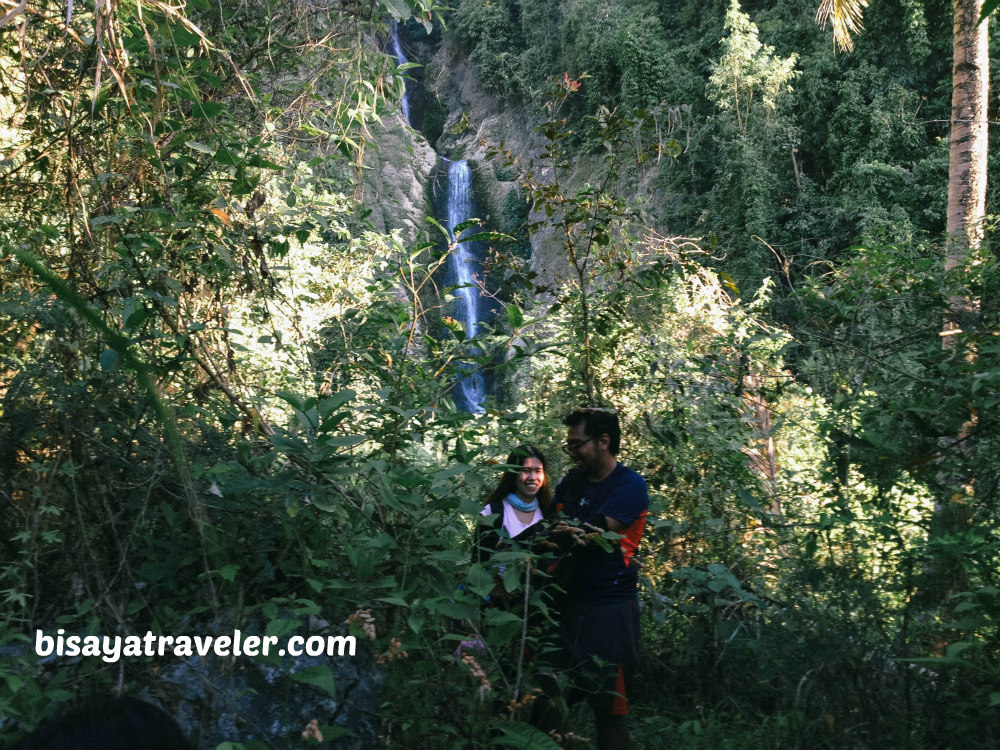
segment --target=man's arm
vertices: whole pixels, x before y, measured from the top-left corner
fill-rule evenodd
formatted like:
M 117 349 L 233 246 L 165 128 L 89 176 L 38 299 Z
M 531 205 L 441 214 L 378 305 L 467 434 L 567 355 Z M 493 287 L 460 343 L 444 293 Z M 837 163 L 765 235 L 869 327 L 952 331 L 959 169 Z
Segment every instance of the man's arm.
M 610 516 L 601 514 L 596 516 L 588 523 L 583 524 L 583 526 L 588 526 L 594 529 L 599 529 L 603 531 L 609 531 L 616 532 L 620 529 L 624 528 L 626 524 L 619 520 Z
M 596 520 L 601 521 L 596 525 L 605 526 L 607 530 L 616 532 L 628 527 L 648 509 L 648 491 L 645 481 L 636 473 L 629 471 L 626 481 L 613 489 L 598 510 L 599 515 Z

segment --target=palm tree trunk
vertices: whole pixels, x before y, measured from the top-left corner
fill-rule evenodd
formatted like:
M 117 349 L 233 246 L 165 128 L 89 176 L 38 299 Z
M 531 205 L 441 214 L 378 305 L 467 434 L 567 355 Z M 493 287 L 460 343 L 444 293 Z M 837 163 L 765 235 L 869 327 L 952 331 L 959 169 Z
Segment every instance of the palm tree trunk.
M 945 271 L 967 269 L 983 239 L 987 177 L 987 157 L 988 137 L 987 106 L 989 79 L 988 22 L 979 23 L 983 0 L 954 0 L 953 85 L 950 144 Z M 929 532 L 931 537 L 946 537 L 960 531 L 967 522 L 967 500 L 975 491 L 961 467 L 962 457 L 971 451 L 967 440 L 975 427 L 976 415 L 973 409 L 956 436 L 943 438 L 940 443 L 945 459 L 938 477 L 942 495 L 936 503 Z M 934 559 L 926 566 L 916 602 L 924 607 L 940 606 L 953 593 L 966 587 L 965 569 L 953 561 Z M 974 324 L 979 305 L 960 281 L 950 289 L 948 300 L 949 315 L 942 332 L 945 356 L 963 356 L 955 349 L 956 336 Z M 970 360 L 976 356 L 971 347 L 963 353 Z
M 983 0 L 954 0 L 953 81 L 947 216 L 948 241 L 945 268 L 950 270 L 964 266 L 968 262 L 969 251 L 978 248 L 982 240 L 987 178 L 987 101 L 989 82 L 988 22 L 978 23 Z

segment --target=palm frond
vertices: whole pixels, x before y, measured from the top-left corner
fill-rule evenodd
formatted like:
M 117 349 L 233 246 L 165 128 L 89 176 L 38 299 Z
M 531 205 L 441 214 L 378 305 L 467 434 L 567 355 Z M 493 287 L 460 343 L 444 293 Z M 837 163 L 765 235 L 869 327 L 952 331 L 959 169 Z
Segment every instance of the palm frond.
M 864 8 L 868 7 L 868 0 L 823 0 L 817 12 L 816 19 L 823 29 L 828 21 L 832 21 L 835 43 L 842 51 L 852 51 L 854 46 L 853 36 L 863 30 L 862 17 Z

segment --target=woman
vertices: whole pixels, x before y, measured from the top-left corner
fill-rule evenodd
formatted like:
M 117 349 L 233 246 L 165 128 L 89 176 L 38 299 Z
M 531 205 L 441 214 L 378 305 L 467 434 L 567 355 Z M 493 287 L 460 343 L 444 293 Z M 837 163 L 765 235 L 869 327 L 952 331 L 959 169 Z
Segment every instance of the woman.
M 549 515 L 552 493 L 548 480 L 544 455 L 535 446 L 521 445 L 508 456 L 507 465 L 520 468 L 505 472 L 496 488 L 488 497 L 476 528 L 473 551 L 473 562 L 485 565 L 494 553 L 509 547 L 511 541 L 528 542 L 542 527 L 542 521 Z M 497 586 L 492 593 L 484 597 L 483 606 L 508 610 L 518 608 L 514 598 L 501 584 L 507 565 L 490 565 Z M 456 658 L 460 658 L 463 651 L 486 651 L 482 638 L 484 624 L 473 628 L 474 633 L 468 640 L 462 641 L 455 653 Z
M 531 538 L 538 529 L 537 525 L 549 514 L 552 495 L 546 473 L 546 463 L 544 455 L 535 446 L 521 445 L 508 456 L 507 465 L 520 467 L 519 471 L 506 471 L 496 489 L 488 496 L 477 531 L 474 555 L 481 564 L 487 562 L 493 553 L 510 541 L 524 541 Z

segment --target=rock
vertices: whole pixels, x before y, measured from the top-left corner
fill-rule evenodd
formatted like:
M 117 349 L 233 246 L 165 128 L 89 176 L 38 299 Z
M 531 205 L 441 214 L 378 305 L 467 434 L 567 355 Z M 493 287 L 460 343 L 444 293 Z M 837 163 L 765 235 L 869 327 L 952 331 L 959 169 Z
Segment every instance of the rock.
M 286 747 L 300 744 L 300 734 L 315 719 L 325 740 L 316 747 L 347 750 L 372 747 L 379 744 L 376 712 L 383 675 L 360 643 L 356 656 L 283 657 L 277 663 L 262 663 L 251 658 L 193 657 L 169 664 L 160 670 L 156 694 L 197 747 L 213 747 L 223 742 L 263 741 L 271 746 Z M 325 666 L 332 672 L 335 697 L 321 687 L 296 680 L 294 675 L 314 675 Z
M 356 750 L 379 746 L 378 699 L 386 674 L 375 661 L 362 638 L 357 640 L 355 655 L 311 656 L 274 656 L 265 660 L 248 656 L 158 657 L 151 661 L 145 658 L 128 666 L 130 694 L 160 707 L 174 718 L 196 747 L 214 747 L 224 742 L 243 743 L 258 741 L 270 747 L 307 747 L 301 733 L 314 721 L 325 739 L 315 747 L 325 750 Z M 127 656 L 112 664 L 94 656 L 61 656 L 55 653 L 39 658 L 32 643 L 20 642 L 0 647 L 0 658 L 8 667 L 10 679 L 46 685 L 68 676 L 84 695 L 107 684 L 106 677 L 94 678 L 94 670 L 125 669 Z M 301 631 L 303 635 L 339 635 L 320 618 L 310 618 L 310 629 Z M 186 623 L 179 626 L 178 633 L 223 633 L 228 630 Z M 11 731 L 18 722 L 0 714 L 0 731 Z M 242 629 L 243 636 L 262 633 L 263 628 L 248 626 Z M 31 715 L 32 722 L 45 716 Z M 68 635 L 84 637 L 83 632 Z
M 430 176 L 437 160 L 436 154 L 420 133 L 407 126 L 400 114 L 384 120 L 384 126 L 372 128 L 373 140 L 377 147 L 369 147 L 365 153 L 365 169 L 363 183 L 365 205 L 373 210 L 368 219 L 379 232 L 399 231 L 404 244 L 413 244 L 421 231 L 425 229 L 424 217 L 432 215 L 429 190 Z
M 552 168 L 539 162 L 546 140 L 534 130 L 542 121 L 537 109 L 540 102 L 500 101 L 483 90 L 475 70 L 458 44 L 445 40 L 427 66 L 424 80 L 428 99 L 434 98 L 433 106 L 443 111 L 444 124 L 443 133 L 434 144 L 439 153 L 454 159 L 469 159 L 476 175 L 478 200 L 482 216 L 496 229 L 503 224 L 512 204 L 510 193 L 516 186 L 517 170 L 503 165 L 500 159 L 488 156 L 490 149 L 501 145 L 525 166 L 535 162 L 536 179 L 552 180 Z M 669 229 L 658 220 L 658 209 L 664 201 L 659 178 L 662 170 L 671 168 L 672 158 L 665 155 L 662 160 L 652 160 L 641 166 L 626 158 L 620 162 L 618 178 L 605 185 L 608 191 L 635 201 L 638 211 L 630 229 L 634 236 L 641 236 L 646 225 L 669 235 Z M 531 264 L 542 282 L 560 285 L 572 272 L 563 247 L 563 237 L 553 229 L 556 222 L 547 220 L 548 228 L 536 231 L 531 238 Z M 607 160 L 603 151 L 594 154 L 580 153 L 571 156 L 569 174 L 561 176 L 563 194 L 570 194 L 587 184 L 604 185 Z M 541 213 L 530 216 L 531 221 L 546 219 Z

